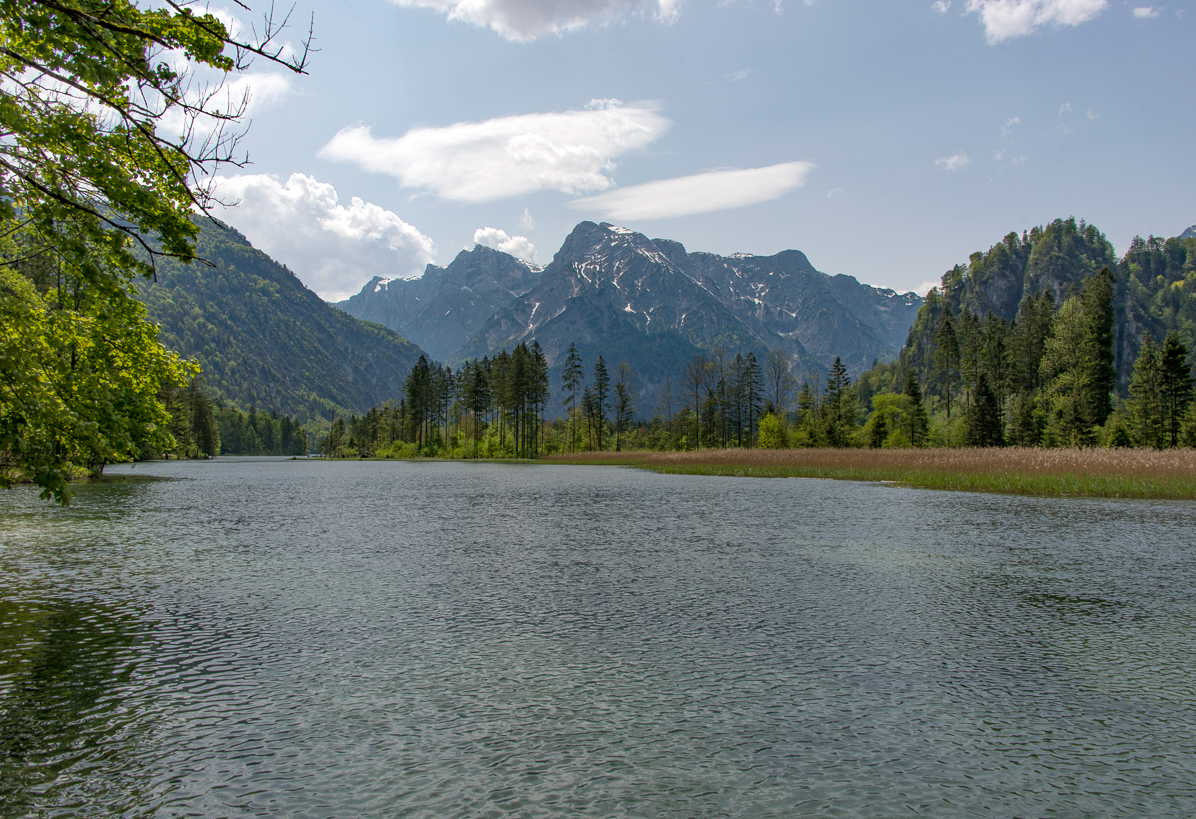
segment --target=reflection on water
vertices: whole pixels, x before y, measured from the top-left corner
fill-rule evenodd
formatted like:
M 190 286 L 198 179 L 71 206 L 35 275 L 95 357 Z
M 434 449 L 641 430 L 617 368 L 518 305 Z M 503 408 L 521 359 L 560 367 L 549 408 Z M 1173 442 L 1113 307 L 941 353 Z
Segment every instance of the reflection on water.
M 1052 500 L 925 492 L 851 483 L 662 476 L 614 468 L 392 463 L 321 463 L 237 459 L 136 467 L 183 480 L 87 486 L 67 511 L 48 507 L 23 490 L 0 496 L 0 774 L 0 813 L 5 815 L 596 816 L 1192 815 L 1196 808 L 1196 586 L 1196 505 L 1181 503 Z

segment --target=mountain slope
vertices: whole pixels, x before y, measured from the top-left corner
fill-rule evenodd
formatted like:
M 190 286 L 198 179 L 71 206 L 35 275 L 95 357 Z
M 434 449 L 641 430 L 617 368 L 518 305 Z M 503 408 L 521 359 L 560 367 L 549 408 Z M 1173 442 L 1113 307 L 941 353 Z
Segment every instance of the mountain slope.
M 160 325 L 160 337 L 166 346 L 200 362 L 206 382 L 215 395 L 241 404 L 298 415 L 301 419 L 328 418 L 335 410 L 363 412 L 373 405 L 400 398 L 408 372 L 421 353 L 418 347 L 381 325 L 360 321 L 326 304 L 287 269 L 253 247 L 241 234 L 205 219 L 197 245 L 199 256 L 213 263 L 184 265 L 170 259 L 160 264 L 156 283 L 143 283 L 138 286 L 151 320 Z
M 1116 281 L 1114 307 L 1114 350 L 1118 392 L 1124 395 L 1146 331 L 1159 343 L 1168 330 L 1177 329 L 1190 350 L 1196 350 L 1196 230 L 1190 237 L 1135 239 L 1124 257 L 1118 260 L 1110 243 L 1096 227 L 1073 219 L 1059 219 L 1019 235 L 1012 232 L 986 252 L 973 252 L 967 265 L 957 265 L 944 274 L 939 289 L 940 297 L 929 299 L 919 312 L 900 356 L 904 364 L 928 373 L 931 366 L 932 339 L 941 309 L 950 309 L 955 316 L 965 309 L 982 317 L 993 314 L 1008 322 L 1016 318 L 1023 300 L 1049 290 L 1057 306 L 1078 289 L 1084 280 L 1107 266 L 1113 271 Z
M 435 359 L 442 361 L 451 358 L 466 341 L 474 336 L 494 314 L 531 288 L 539 278 L 541 268 L 479 244 L 471 251 L 462 251 L 445 269 L 429 264 L 421 278 L 386 280 L 375 277 L 357 294 L 335 306 L 360 319 L 378 322 L 415 341 Z
M 525 263 L 484 247 L 460 255 L 446 270 L 430 266 L 423 279 L 406 282 L 373 282 L 343 305 L 353 315 L 382 321 L 451 363 L 534 339 L 540 342 L 552 364 L 558 363 L 571 342 L 612 359 L 614 347 L 631 349 L 642 363 L 640 375 L 659 382 L 698 352 L 722 348 L 732 353 L 784 349 L 799 372 L 821 372 L 839 355 L 853 373 L 867 368 L 875 359 L 890 360 L 903 343 L 922 299 L 868 286 L 848 276 L 828 276 L 816 270 L 798 250 L 767 257 L 689 253 L 679 242 L 649 238 L 625 228 L 584 222 L 576 227 L 546 269 L 521 272 L 514 267 Z M 472 276 L 485 282 L 490 297 L 469 300 L 467 321 L 453 318 L 461 308 L 439 294 L 468 287 L 477 292 Z M 479 253 L 493 269 L 505 258 L 505 268 L 519 275 L 477 274 Z M 452 287 L 445 287 L 454 268 L 460 268 Z M 650 347 L 668 358 L 668 363 L 647 353 Z M 473 328 L 473 334 L 452 335 L 457 328 Z M 496 308 L 479 323 L 486 303 Z

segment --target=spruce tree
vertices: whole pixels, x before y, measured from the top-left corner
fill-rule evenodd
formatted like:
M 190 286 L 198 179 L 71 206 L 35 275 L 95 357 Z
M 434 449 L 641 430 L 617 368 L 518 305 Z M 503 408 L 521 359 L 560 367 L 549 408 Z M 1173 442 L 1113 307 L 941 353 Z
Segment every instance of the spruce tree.
M 974 393 L 974 400 L 965 413 L 965 445 L 979 447 L 1000 446 L 1004 445 L 1003 427 L 1000 415 L 1000 410 L 987 373 L 980 372 L 977 378 Z
M 943 378 L 943 394 L 946 404 L 947 421 L 950 421 L 951 401 L 951 375 L 953 367 L 958 367 L 959 347 L 951 318 L 950 308 L 944 306 L 938 322 L 934 343 L 934 357 L 935 373 Z
M 907 415 L 908 421 L 907 433 L 912 446 L 919 447 L 924 442 L 929 428 L 929 420 L 924 406 L 922 392 L 917 378 L 912 370 L 907 373 L 904 389 L 904 393 L 907 398 L 909 406 Z
M 582 385 L 583 375 L 582 360 L 574 343 L 571 343 L 568 352 L 562 374 L 562 386 L 567 394 L 563 402 L 569 409 L 569 415 L 567 427 L 569 431 L 569 443 L 571 452 L 576 450 L 576 417 L 578 406 L 578 394 Z
M 593 408 L 595 416 L 597 448 L 600 452 L 603 448 L 602 440 L 607 411 L 609 407 L 608 398 L 610 391 L 610 376 L 603 357 L 600 355 L 596 361 L 594 373 Z
M 1100 272 L 1086 280 L 1081 291 L 1083 335 L 1083 355 L 1087 372 L 1082 381 L 1083 395 L 1080 402 L 1088 426 L 1103 426 L 1112 410 L 1112 393 L 1117 378 L 1114 363 L 1114 276 L 1107 266 Z
M 1135 445 L 1162 449 L 1167 441 L 1163 403 L 1162 372 L 1159 349 L 1147 332 L 1135 365 L 1130 387 L 1131 399 L 1131 412 Z
M 1164 424 L 1171 448 L 1179 445 L 1180 428 L 1193 391 L 1193 380 L 1191 374 L 1191 366 L 1188 361 L 1188 352 L 1177 331 L 1173 330 L 1166 335 L 1160 356 L 1160 374 L 1162 394 L 1162 406 L 1165 417 Z

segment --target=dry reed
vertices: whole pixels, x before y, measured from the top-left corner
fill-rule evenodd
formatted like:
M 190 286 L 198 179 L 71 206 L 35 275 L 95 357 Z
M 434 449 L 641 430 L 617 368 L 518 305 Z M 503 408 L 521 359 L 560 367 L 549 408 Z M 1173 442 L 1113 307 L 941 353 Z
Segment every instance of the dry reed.
M 925 449 L 810 449 L 784 450 L 732 449 L 679 452 L 585 453 L 551 456 L 550 461 L 566 463 L 619 464 L 651 469 L 663 473 L 726 475 L 754 477 L 803 477 L 894 482 L 924 488 L 1061 496 L 1196 499 L 1196 450 L 1165 450 L 1071 448 L 1007 448 Z

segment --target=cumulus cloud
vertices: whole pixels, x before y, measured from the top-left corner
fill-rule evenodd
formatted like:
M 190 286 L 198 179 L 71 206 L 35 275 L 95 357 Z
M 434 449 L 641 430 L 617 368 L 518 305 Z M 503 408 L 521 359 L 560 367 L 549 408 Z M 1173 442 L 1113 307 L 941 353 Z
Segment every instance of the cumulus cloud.
M 556 190 L 571 194 L 603 190 L 614 185 L 608 174 L 615 169 L 614 158 L 652 143 L 671 125 L 654 104 L 625 105 L 617 100 L 595 100 L 581 110 L 502 117 L 481 122 L 465 122 L 437 128 L 425 127 L 412 129 L 398 139 L 373 137 L 368 126 L 354 125 L 341 130 L 317 154 L 322 158 L 353 163 L 367 171 L 392 175 L 404 186 L 427 190 L 446 200 L 477 203 L 544 190 Z
M 978 13 L 985 30 L 988 43 L 995 44 L 1009 39 L 1029 35 L 1043 25 L 1076 26 L 1093 19 L 1108 7 L 1108 0 L 969 0 L 964 13 Z
M 258 248 L 287 265 L 305 284 L 326 300 L 336 301 L 354 294 L 374 275 L 388 278 L 417 276 L 434 257 L 433 241 L 392 212 L 353 196 L 347 206 L 341 204 L 334 186 L 297 172 L 284 182 L 272 175 L 241 175 L 214 179 L 216 191 L 226 201 L 239 200 L 240 204 L 216 214 L 239 230 Z
M 548 34 L 557 34 L 582 28 L 592 22 L 606 22 L 617 18 L 628 12 L 652 15 L 663 22 L 673 22 L 679 13 L 678 0 L 391 0 L 399 6 L 428 8 L 445 14 L 450 21 L 463 21 L 479 27 L 488 27 L 510 41 L 527 42 Z
M 1152 7 L 1135 7 L 1132 11 L 1133 17 L 1141 19 L 1159 17 L 1159 10 Z
M 802 186 L 814 166 L 811 162 L 797 161 L 753 169 L 713 171 L 624 188 L 569 202 L 571 208 L 598 212 L 607 217 L 626 220 L 680 217 L 746 206 L 776 199 L 787 192 Z
M 489 247 L 506 253 L 529 262 L 535 262 L 536 252 L 534 245 L 524 236 L 511 236 L 502 230 L 490 227 L 476 229 L 473 239 L 474 244 Z
M 934 164 L 950 171 L 955 171 L 969 164 L 970 158 L 966 152 L 961 151 L 951 156 L 937 159 Z

